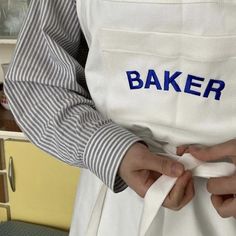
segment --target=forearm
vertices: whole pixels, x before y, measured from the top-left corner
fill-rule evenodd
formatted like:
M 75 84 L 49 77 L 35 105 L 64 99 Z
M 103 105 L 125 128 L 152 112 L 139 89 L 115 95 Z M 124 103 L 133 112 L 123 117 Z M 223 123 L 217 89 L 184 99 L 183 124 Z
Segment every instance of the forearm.
M 120 191 L 125 187 L 124 183 L 120 182 L 118 178 L 115 180 L 118 166 L 126 150 L 135 142 L 139 140 L 136 136 L 115 124 L 111 120 L 103 118 L 93 107 L 92 101 L 84 98 L 75 93 L 63 90 L 59 88 L 24 82 L 14 82 L 7 80 L 5 84 L 5 89 L 10 100 L 11 109 L 14 114 L 17 121 L 21 128 L 32 142 L 42 149 L 63 161 L 72 165 L 88 168 L 94 173 L 114 191 Z
M 124 154 L 133 143 L 139 140 L 139 138 L 101 115 L 95 108 L 94 102 L 90 98 L 88 91 L 81 85 L 84 80 L 84 68 L 78 61 L 81 32 L 76 11 L 74 0 L 61 0 L 55 1 L 33 0 L 31 3 L 30 11 L 19 37 L 14 57 L 7 75 L 5 86 L 5 91 L 10 103 L 11 109 L 19 125 L 32 142 L 50 154 L 72 165 L 88 168 L 95 174 L 106 184 L 115 191 L 119 191 L 127 186 L 117 177 L 116 173 Z

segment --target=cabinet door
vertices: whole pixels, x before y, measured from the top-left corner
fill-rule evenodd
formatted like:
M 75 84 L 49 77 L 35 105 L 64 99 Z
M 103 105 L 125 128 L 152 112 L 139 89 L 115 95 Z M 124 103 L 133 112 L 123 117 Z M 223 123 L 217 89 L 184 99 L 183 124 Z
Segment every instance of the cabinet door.
M 9 179 L 8 180 L 9 201 L 10 205 L 12 219 L 21 220 L 41 224 L 48 225 L 64 229 L 68 229 L 70 225 L 72 215 L 75 196 L 79 175 L 79 169 L 68 165 L 43 152 L 34 145 L 28 142 L 18 141 L 4 141 L 7 171 L 9 174 L 9 162 L 12 158 L 15 178 L 15 191 L 12 190 Z
M 8 205 L 6 205 L 0 204 L 0 223 L 3 222 L 8 221 L 10 218 L 10 209 Z

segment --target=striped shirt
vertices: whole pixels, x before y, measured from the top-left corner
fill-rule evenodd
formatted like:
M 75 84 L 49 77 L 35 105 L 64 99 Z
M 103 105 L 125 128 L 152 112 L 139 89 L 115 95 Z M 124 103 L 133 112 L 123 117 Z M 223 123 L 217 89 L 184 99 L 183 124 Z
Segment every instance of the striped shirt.
M 127 186 L 117 174 L 117 172 L 121 161 L 129 147 L 141 139 L 129 131 L 121 127 L 102 115 L 96 110 L 95 105 L 89 94 L 86 84 L 84 69 L 87 51 L 86 45 L 81 30 L 76 9 L 76 0 L 31 0 L 28 13 L 18 38 L 16 47 L 9 70 L 6 76 L 5 91 L 9 101 L 12 113 L 20 127 L 32 143 L 57 158 L 71 165 L 89 169 L 115 192 L 121 191 Z

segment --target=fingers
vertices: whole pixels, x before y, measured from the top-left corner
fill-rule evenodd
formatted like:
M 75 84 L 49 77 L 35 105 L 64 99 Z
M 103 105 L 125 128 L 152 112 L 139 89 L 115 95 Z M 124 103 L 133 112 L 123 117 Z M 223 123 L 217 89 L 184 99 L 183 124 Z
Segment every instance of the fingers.
M 233 175 L 233 176 L 217 178 L 212 178 L 208 181 L 207 188 L 210 193 L 212 193 L 211 199 L 214 207 L 217 211 L 220 216 L 224 218 L 233 216 L 236 217 L 236 198 L 234 197 L 236 193 L 236 175 Z
M 176 161 L 169 159 L 166 157 L 161 156 L 151 153 L 145 145 L 138 143 L 134 143 L 126 153 L 124 157 L 121 162 L 118 172 L 119 176 L 124 180 L 129 187 L 133 189 L 136 193 L 142 197 L 144 197 L 146 193 L 149 188 L 161 174 L 164 174 L 172 177 L 176 177 L 181 176 L 184 171 L 184 166 Z
M 201 160 L 206 161 L 211 161 L 221 159 L 228 156 L 231 157 L 235 157 L 236 160 L 236 139 L 234 139 L 224 143 L 208 147 L 206 146 L 201 146 L 195 145 L 189 146 L 188 151 L 195 157 Z
M 191 173 L 189 171 L 187 172 L 177 180 L 175 185 L 169 195 L 170 196 L 170 200 L 177 206 L 179 206 L 182 201 L 185 194 L 185 191 L 189 181 L 190 181 L 191 177 Z
M 235 194 L 236 194 L 236 175 L 232 175 L 234 176 L 225 177 L 215 178 L 210 178 L 207 185 L 207 188 L 209 192 L 215 195 Z
M 224 196 L 216 195 L 212 195 L 211 198 L 212 203 L 214 207 L 220 216 L 224 218 L 229 217 L 236 217 L 236 199 L 232 194 L 231 197 L 226 198 L 226 200 Z
M 180 206 L 180 210 L 182 208 L 190 202 L 193 198 L 195 194 L 194 185 L 193 180 L 190 180 L 186 189 L 185 195 L 182 202 Z
M 184 153 L 188 153 L 188 149 L 189 145 L 183 145 L 178 147 L 177 148 L 176 153 L 178 156 L 182 156 Z
M 186 171 L 182 176 L 178 178 L 175 185 L 171 191 L 168 196 L 165 200 L 163 204 L 164 207 L 174 210 L 178 210 L 185 206 L 193 197 L 194 195 L 194 188 L 191 173 L 190 171 Z
M 169 159 L 160 155 L 152 155 L 154 154 L 147 156 L 143 163 L 143 168 L 158 172 L 172 177 L 177 177 L 181 176 L 184 172 L 184 166 L 180 163 L 176 161 Z
M 139 176 L 137 176 L 137 180 L 139 178 L 140 183 L 139 187 L 140 185 L 140 192 L 137 193 L 142 197 L 145 197 L 145 195 L 148 190 L 151 186 L 161 175 L 161 174 L 156 172 L 144 170 L 139 172 Z M 143 172 L 143 177 L 141 176 L 142 174 Z
M 136 193 L 142 197 L 144 197 L 147 191 L 160 175 L 163 174 L 173 177 L 177 177 L 181 176 L 184 172 L 184 165 L 174 160 L 169 159 L 165 156 L 157 155 L 151 153 L 145 145 L 138 143 L 134 143 L 128 151 L 121 162 L 118 172 L 120 176 L 126 183 L 129 187 L 133 189 Z
M 133 189 L 140 197 L 144 198 L 144 197 L 146 193 L 150 187 L 155 181 L 155 179 L 154 178 L 150 176 L 150 171 L 145 170 L 141 170 L 141 171 L 134 172 L 132 176 L 130 176 L 128 183 L 129 187 Z

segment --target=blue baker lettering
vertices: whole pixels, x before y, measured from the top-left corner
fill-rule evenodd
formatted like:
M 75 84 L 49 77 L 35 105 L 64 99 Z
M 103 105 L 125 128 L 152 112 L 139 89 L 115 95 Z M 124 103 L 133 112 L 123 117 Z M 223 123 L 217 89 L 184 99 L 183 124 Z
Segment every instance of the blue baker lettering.
M 149 89 L 153 86 L 158 90 L 168 91 L 172 89 L 177 92 L 182 92 L 197 96 L 201 96 L 207 99 L 213 92 L 214 100 L 220 100 L 222 95 L 222 91 L 224 90 L 225 86 L 225 82 L 221 80 L 210 79 L 204 91 L 202 91 L 202 86 L 205 78 L 189 74 L 187 76 L 185 79 L 185 85 L 183 89 L 179 86 L 178 81 L 183 73 L 179 71 L 177 71 L 171 74 L 170 71 L 164 71 L 163 81 L 160 80 L 155 70 L 153 69 L 149 69 L 145 77 L 141 77 L 141 75 L 137 70 L 126 71 L 127 79 L 128 79 L 129 87 L 132 90 L 145 88 L 143 89 Z

